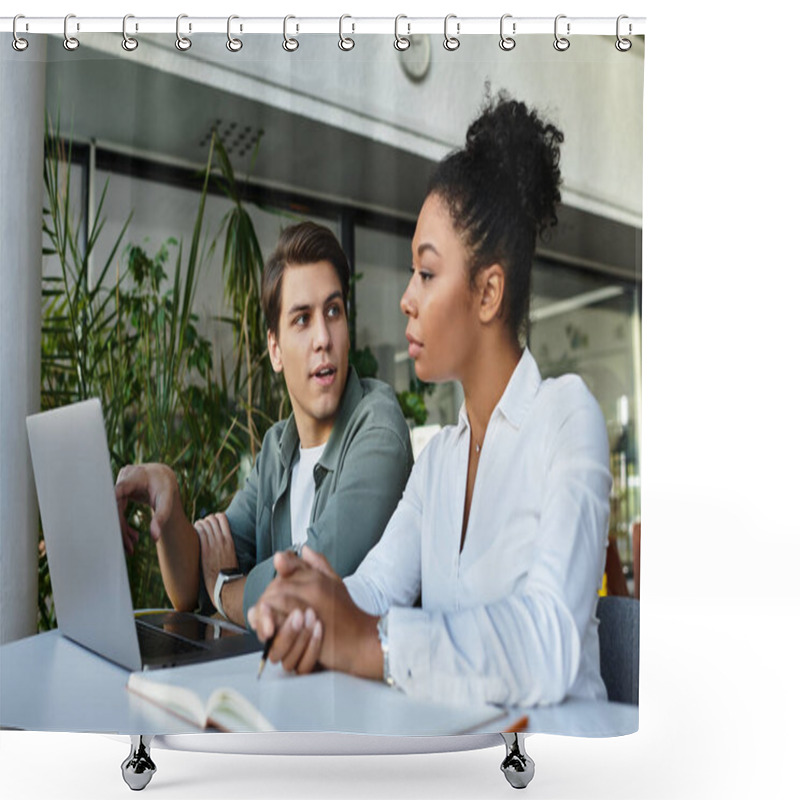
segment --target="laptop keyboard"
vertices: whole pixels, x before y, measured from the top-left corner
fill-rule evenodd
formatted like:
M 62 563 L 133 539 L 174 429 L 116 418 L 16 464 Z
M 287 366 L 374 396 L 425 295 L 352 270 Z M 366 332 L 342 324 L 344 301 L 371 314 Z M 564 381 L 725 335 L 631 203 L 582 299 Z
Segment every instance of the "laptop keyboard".
M 137 622 L 136 627 L 140 650 L 143 658 L 166 658 L 172 656 L 202 651 L 207 649 L 200 645 Z

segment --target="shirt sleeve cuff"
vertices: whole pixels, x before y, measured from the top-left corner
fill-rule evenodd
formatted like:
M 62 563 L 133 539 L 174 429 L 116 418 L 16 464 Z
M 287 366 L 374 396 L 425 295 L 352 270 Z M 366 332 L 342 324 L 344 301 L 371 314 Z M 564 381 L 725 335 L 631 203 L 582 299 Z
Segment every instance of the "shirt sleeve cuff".
M 409 694 L 417 694 L 420 686 L 424 686 L 429 679 L 431 671 L 431 652 L 428 614 L 420 609 L 399 607 L 393 607 L 388 613 L 388 640 L 390 673 L 397 686 Z
M 357 574 L 344 577 L 343 582 L 353 602 L 363 611 L 371 615 L 375 615 L 380 616 L 385 613 L 385 609 L 380 609 L 376 603 L 366 581 Z

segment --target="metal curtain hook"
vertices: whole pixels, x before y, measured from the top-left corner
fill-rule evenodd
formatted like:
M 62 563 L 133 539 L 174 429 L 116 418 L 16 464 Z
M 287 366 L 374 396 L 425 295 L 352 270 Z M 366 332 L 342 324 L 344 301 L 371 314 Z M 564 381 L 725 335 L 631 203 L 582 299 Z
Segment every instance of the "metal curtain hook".
M 137 39 L 129 36 L 127 33 L 127 21 L 134 18 L 133 14 L 128 14 L 123 17 L 122 28 L 122 40 L 121 44 L 122 48 L 128 52 L 132 52 L 137 48 L 139 43 Z
M 345 37 L 343 33 L 343 25 L 345 19 L 352 19 L 351 15 L 345 14 L 340 17 L 339 24 L 339 39 L 338 46 L 343 51 L 349 51 L 353 49 L 355 45 L 355 43 L 353 39 L 349 37 Z M 351 23 L 353 33 L 355 29 L 354 23 Z
M 554 48 L 559 51 L 562 52 L 566 51 L 570 46 L 570 42 L 567 38 L 559 36 L 558 27 L 559 20 L 568 18 L 564 14 L 556 15 L 554 26 L 554 34 L 555 38 L 554 43 Z M 568 21 L 567 26 L 567 35 L 570 35 L 570 24 Z
M 176 39 L 175 46 L 180 51 L 186 51 L 193 45 L 189 38 L 183 36 L 180 31 L 180 24 L 182 19 L 188 18 L 188 14 L 178 14 L 176 21 Z M 191 24 L 190 26 L 190 32 L 191 30 Z
M 630 39 L 624 38 L 621 37 L 621 21 L 625 19 L 630 19 L 625 15 L 621 15 L 617 18 L 616 29 L 616 36 L 617 40 L 615 44 L 616 49 L 621 52 L 626 52 L 631 49 L 632 43 Z M 632 31 L 632 27 L 629 22 L 628 29 L 629 36 Z
M 504 30 L 504 24 L 506 19 L 512 18 L 512 14 L 505 14 L 501 17 L 500 24 L 500 40 L 499 45 L 502 50 L 507 51 L 513 50 L 516 45 L 516 41 L 513 37 L 505 35 Z M 516 34 L 516 27 L 515 23 L 512 23 L 512 33 Z
M 296 18 L 291 15 L 287 15 L 284 19 L 283 32 L 284 40 L 282 44 L 283 48 L 288 52 L 292 52 L 298 49 L 299 45 L 299 41 L 297 39 L 289 37 L 287 31 L 288 21 Z
M 407 15 L 398 15 L 395 19 L 395 39 L 394 46 L 397 51 L 405 51 L 410 47 L 411 43 L 409 38 L 400 36 L 399 33 L 399 21 L 402 19 L 407 19 Z M 410 26 L 407 22 L 408 33 L 410 34 Z
M 451 19 L 457 19 L 456 14 L 449 14 L 445 17 L 444 24 L 444 39 L 443 44 L 444 48 L 451 52 L 457 50 L 460 45 L 460 40 L 455 36 L 450 36 L 448 33 L 448 24 Z M 460 33 L 460 23 L 456 22 L 456 33 Z
M 231 52 L 237 52 L 242 49 L 244 43 L 240 39 L 233 37 L 231 31 L 231 25 L 232 21 L 240 18 L 234 14 L 228 17 L 227 26 L 227 38 L 226 47 Z
M 19 36 L 17 32 L 17 23 L 19 19 L 25 19 L 24 15 L 18 14 L 13 18 L 12 31 L 13 36 L 12 43 L 12 47 L 18 52 L 24 51 L 29 45 L 28 40 Z
M 70 36 L 68 32 L 68 24 L 69 20 L 77 16 L 74 14 L 66 14 L 64 21 L 64 40 L 63 45 L 66 50 L 73 51 L 77 49 L 80 43 L 77 38 Z M 79 25 L 76 29 L 79 30 Z

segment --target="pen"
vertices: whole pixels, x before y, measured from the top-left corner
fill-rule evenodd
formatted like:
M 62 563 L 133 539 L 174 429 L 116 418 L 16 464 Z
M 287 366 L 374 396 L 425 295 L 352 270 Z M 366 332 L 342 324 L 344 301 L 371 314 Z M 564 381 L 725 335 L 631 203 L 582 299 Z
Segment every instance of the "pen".
M 516 733 L 524 731 L 528 728 L 529 719 L 527 715 L 521 717 L 503 732 L 505 733 Z
M 266 664 L 274 637 L 274 635 L 266 639 L 261 658 L 257 675 L 257 680 L 259 680 Z M 298 545 L 293 545 L 285 552 L 292 552 L 299 558 L 301 557 L 302 547 L 305 545 L 302 544 Z
M 272 643 L 274 637 L 268 637 L 265 642 L 258 670 L 257 676 L 257 680 L 259 680 L 266 664 Z

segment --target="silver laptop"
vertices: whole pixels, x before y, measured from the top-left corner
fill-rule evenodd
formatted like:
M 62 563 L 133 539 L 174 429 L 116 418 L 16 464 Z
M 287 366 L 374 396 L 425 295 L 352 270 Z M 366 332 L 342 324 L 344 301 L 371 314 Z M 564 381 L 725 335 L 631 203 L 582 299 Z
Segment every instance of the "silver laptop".
M 130 670 L 170 666 L 214 659 L 257 650 L 262 647 L 255 636 L 233 625 L 200 615 L 171 611 L 134 616 L 117 509 L 111 466 L 100 401 L 94 399 L 27 417 L 28 433 L 59 631 L 73 641 Z

